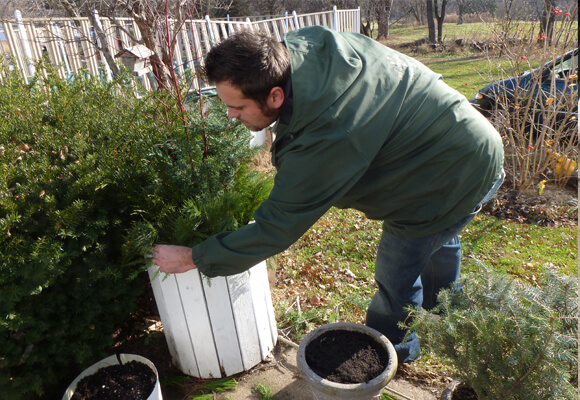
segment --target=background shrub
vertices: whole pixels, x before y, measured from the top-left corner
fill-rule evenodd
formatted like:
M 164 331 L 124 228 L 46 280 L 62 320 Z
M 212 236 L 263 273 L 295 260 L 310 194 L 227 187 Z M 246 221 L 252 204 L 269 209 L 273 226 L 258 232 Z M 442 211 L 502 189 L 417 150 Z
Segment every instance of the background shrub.
M 539 22 L 514 20 L 506 18 L 487 25 L 494 38 L 487 42 L 484 47 L 490 59 L 489 82 L 495 82 L 515 77 L 518 84 L 514 90 L 502 91 L 495 96 L 490 120 L 503 137 L 506 150 L 506 167 L 513 189 L 522 190 L 530 189 L 540 182 L 548 182 L 564 187 L 571 179 L 577 183 L 578 143 L 578 56 L 566 62 L 571 71 L 559 74 L 557 70 L 550 74 L 545 70 L 532 72 L 537 68 L 549 62 L 554 63 L 567 52 L 577 48 L 577 20 L 570 16 L 576 14 L 573 7 L 568 13 L 554 7 L 550 12 L 555 20 L 553 34 L 549 37 L 538 31 Z
M 231 197 L 233 193 L 254 192 L 250 199 L 232 211 L 229 229 L 246 222 L 268 191 L 268 185 L 242 168 L 253 152 L 248 146 L 250 135 L 244 128 L 231 122 L 216 103 L 203 113 L 196 104 L 185 108 L 169 93 L 152 93 L 141 99 L 135 98 L 131 78 L 126 77 L 105 85 L 90 77 L 78 76 L 70 82 L 60 79 L 48 68 L 38 64 L 35 81 L 24 83 L 17 73 L 0 70 L 4 77 L 0 92 L 0 247 L 0 390 L 3 398 L 30 398 L 42 394 L 51 386 L 70 379 L 80 371 L 103 356 L 112 344 L 111 333 L 133 310 L 138 293 L 144 288 L 145 280 L 135 279 L 146 266 L 144 257 L 156 241 L 192 244 L 225 225 L 214 226 L 202 214 L 195 224 L 184 224 L 181 215 L 184 207 Z M 181 230 L 174 229 L 180 220 L 183 226 Z

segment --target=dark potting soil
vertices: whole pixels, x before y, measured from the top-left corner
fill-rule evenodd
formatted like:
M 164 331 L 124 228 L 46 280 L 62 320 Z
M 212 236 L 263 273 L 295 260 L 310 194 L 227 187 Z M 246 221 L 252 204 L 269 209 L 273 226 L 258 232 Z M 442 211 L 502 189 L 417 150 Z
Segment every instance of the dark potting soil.
M 121 365 L 114 365 L 102 368 L 93 374 L 85 377 L 80 380 L 74 393 L 70 400 L 147 400 L 154 389 L 156 381 L 156 377 L 155 373 L 149 366 L 137 361 L 131 361 Z
M 367 382 L 381 374 L 388 364 L 388 353 L 378 342 L 371 337 L 358 331 L 340 330 L 331 330 L 322 334 L 313 340 L 306 346 L 305 353 L 306 362 L 313 371 L 319 376 L 335 383 L 350 384 Z
M 455 389 L 452 396 L 452 400 L 478 400 L 478 397 L 475 391 L 470 387 L 462 383 L 460 383 Z

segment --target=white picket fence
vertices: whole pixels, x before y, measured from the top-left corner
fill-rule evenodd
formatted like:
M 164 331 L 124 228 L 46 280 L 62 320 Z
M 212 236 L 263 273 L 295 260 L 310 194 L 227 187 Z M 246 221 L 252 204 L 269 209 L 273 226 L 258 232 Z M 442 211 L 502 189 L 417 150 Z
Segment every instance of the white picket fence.
M 20 12 L 16 10 L 14 19 L 0 22 L 0 55 L 12 68 L 16 67 L 22 72 L 23 78 L 28 79 L 35 74 L 34 63 L 42 57 L 48 57 L 52 64 L 58 66 L 58 73 L 62 78 L 69 77 L 84 71 L 104 79 L 110 79 L 110 71 L 98 49 L 95 31 L 88 18 L 52 18 L 48 19 L 30 18 L 23 18 Z M 181 74 L 201 64 L 206 53 L 212 46 L 235 32 L 242 30 L 251 30 L 271 35 L 280 41 L 288 31 L 308 26 L 321 25 L 341 32 L 360 32 L 360 9 L 348 10 L 339 10 L 335 7 L 330 11 L 300 15 L 293 12 L 282 17 L 252 21 L 251 17 L 243 21 L 213 20 L 207 17 L 203 20 L 187 20 L 178 34 L 176 50 L 174 57 L 176 70 Z M 135 45 L 134 40 L 125 32 L 131 32 L 138 41 L 142 37 L 137 24 L 131 18 L 119 18 L 115 21 L 125 29 L 122 29 L 110 19 L 95 15 L 105 34 L 110 49 L 117 53 Z M 147 74 L 151 79 L 141 79 L 145 88 L 150 89 L 153 84 L 151 74 Z M 200 89 L 198 83 L 194 81 L 194 90 Z

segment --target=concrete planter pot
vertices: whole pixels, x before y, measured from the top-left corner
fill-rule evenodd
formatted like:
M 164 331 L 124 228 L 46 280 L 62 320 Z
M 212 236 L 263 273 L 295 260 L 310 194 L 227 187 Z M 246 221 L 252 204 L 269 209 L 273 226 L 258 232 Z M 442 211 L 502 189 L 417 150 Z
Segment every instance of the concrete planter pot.
M 440 397 L 440 400 L 453 400 L 453 395 L 457 386 L 462 382 L 458 380 L 453 380 L 446 388 L 442 393 Z
M 152 288 L 163 326 L 164 333 L 174 364 L 185 374 L 204 379 L 214 379 L 233 375 L 250 369 L 265 359 L 273 349 L 277 340 L 277 330 L 267 274 L 266 262 L 261 262 L 243 273 L 226 277 L 207 278 L 196 269 L 180 274 L 165 275 L 158 272 L 158 266 L 149 267 Z
M 393 345 L 386 337 L 376 330 L 361 324 L 345 323 L 337 323 L 325 325 L 309 333 L 300 344 L 297 355 L 297 359 L 298 367 L 303 377 L 310 387 L 312 391 L 314 398 L 318 400 L 329 400 L 338 398 L 363 400 L 372 399 L 380 399 L 382 393 L 385 387 L 394 376 L 398 365 L 397 356 Z M 384 349 L 385 349 L 388 355 L 388 364 L 379 375 L 367 382 L 352 384 L 344 384 L 333 382 L 323 378 L 315 373 L 307 363 L 306 352 L 307 346 L 315 339 L 329 331 L 340 331 L 338 330 L 354 331 L 367 335 Z
M 119 365 L 119 358 L 120 358 L 122 365 L 131 361 L 136 361 L 145 364 L 154 371 L 156 378 L 156 383 L 154 389 L 147 399 L 148 400 L 162 400 L 162 394 L 157 370 L 154 364 L 148 359 L 138 355 L 128 354 L 120 354 L 118 359 L 116 355 L 110 356 L 92 365 L 83 371 L 69 386 L 63 395 L 62 400 L 70 400 L 75 392 L 80 381 L 86 377 L 94 374 L 99 370 L 114 365 Z
M 476 393 L 471 388 L 467 387 L 463 387 L 462 382 L 456 379 L 451 382 L 443 392 L 440 397 L 440 400 L 477 400 L 478 398 Z

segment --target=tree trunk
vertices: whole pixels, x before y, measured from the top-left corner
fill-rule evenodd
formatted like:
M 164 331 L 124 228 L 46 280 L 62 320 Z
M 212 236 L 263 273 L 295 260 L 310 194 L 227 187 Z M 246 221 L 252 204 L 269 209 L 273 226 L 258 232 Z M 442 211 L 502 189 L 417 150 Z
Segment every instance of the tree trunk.
M 378 19 L 378 33 L 377 40 L 384 39 L 388 39 L 389 29 L 389 23 L 391 14 L 392 0 L 383 0 L 380 5 Z
M 556 6 L 556 0 L 544 0 L 544 9 L 542 15 L 540 26 L 540 37 L 544 36 L 547 43 L 551 43 L 552 39 L 555 19 L 555 14 L 553 11 Z
M 114 57 L 108 44 L 105 34 L 97 22 L 96 18 L 88 4 L 84 7 L 84 12 L 88 18 L 93 28 L 98 39 L 98 45 L 90 39 L 92 38 L 86 38 L 87 42 L 96 47 L 101 51 L 105 59 L 104 62 L 106 62 L 110 69 L 114 78 L 120 74 L 120 70 L 115 62 Z M 69 17 L 74 19 L 73 22 L 75 26 L 79 27 L 78 21 L 80 21 L 82 9 L 77 8 L 76 5 L 69 0 L 62 0 L 58 1 L 52 1 L 47 4 L 55 8 L 61 7 Z
M 442 43 L 443 34 L 442 34 L 445 15 L 445 11 L 448 0 L 441 0 L 441 6 L 439 10 L 438 4 L 438 0 L 435 0 L 435 14 L 437 22 L 437 41 L 438 43 Z
M 361 32 L 366 36 L 372 38 L 371 24 L 370 21 L 367 21 L 365 25 L 365 23 L 361 21 Z
M 436 42 L 436 33 L 435 28 L 434 11 L 433 0 L 426 0 L 427 12 L 427 20 L 428 28 L 429 42 L 433 44 L 437 43 Z
M 421 26 L 425 24 L 424 18 L 425 12 L 423 0 L 418 1 L 420 2 L 414 2 L 409 6 L 411 12 L 417 23 Z
M 89 20 L 95 31 L 95 33 L 98 39 L 98 44 L 97 46 L 100 51 L 105 59 L 105 61 L 109 67 L 114 78 L 120 75 L 120 70 L 117 64 L 116 64 L 105 34 L 96 18 L 96 17 L 92 10 L 91 11 L 87 5 L 86 9 L 86 13 Z
M 458 5 L 458 24 L 463 24 L 464 22 L 464 14 L 465 6 L 463 2 L 462 1 L 458 1 L 457 7 Z

